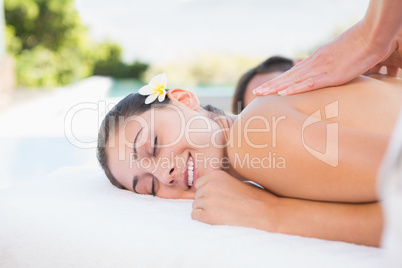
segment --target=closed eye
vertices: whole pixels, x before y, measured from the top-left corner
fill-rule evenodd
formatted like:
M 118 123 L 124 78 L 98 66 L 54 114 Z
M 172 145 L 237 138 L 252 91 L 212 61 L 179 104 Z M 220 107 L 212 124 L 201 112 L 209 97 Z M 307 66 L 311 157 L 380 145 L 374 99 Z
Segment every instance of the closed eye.
M 150 194 L 154 196 L 156 196 L 156 192 L 157 192 L 159 188 L 158 186 L 158 182 L 156 177 L 149 173 L 151 181 L 151 189 L 149 190 L 151 191 L 143 189 L 147 186 L 144 185 L 146 179 L 145 178 L 141 178 L 141 180 L 138 175 L 135 176 L 133 180 L 133 184 L 132 187 L 134 192 L 138 194 Z M 139 190 L 136 189 L 139 188 Z
M 155 177 L 153 177 L 152 182 L 151 194 L 154 196 L 156 195 L 155 188 L 155 179 L 156 181 Z
M 159 187 L 159 182 L 158 180 L 154 175 L 150 174 L 152 177 L 151 193 L 150 194 L 154 196 L 156 196 L 157 191 L 158 193 Z
M 159 137 L 155 136 L 154 142 L 153 153 L 154 158 L 156 155 L 157 144 L 158 138 Z

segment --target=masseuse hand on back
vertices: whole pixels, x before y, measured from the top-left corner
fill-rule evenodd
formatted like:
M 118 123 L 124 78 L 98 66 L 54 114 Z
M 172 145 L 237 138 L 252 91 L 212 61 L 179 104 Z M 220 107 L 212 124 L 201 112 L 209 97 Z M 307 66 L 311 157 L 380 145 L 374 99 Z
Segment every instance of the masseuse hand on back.
M 290 70 L 254 90 L 254 94 L 261 96 L 276 93 L 280 95 L 289 95 L 317 89 L 325 87 L 341 85 L 367 72 L 379 72 L 382 66 L 387 66 L 387 75 L 397 76 L 402 60 L 402 0 L 371 0 L 366 14 L 364 19 L 342 34 L 329 43 L 321 47 L 310 56 L 297 64 Z

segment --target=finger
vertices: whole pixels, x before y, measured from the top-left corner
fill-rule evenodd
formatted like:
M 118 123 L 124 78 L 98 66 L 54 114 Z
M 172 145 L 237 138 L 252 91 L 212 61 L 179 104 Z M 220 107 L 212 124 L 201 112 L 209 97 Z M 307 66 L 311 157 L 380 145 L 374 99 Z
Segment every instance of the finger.
M 399 69 L 401 68 L 394 66 L 387 66 L 387 74 L 391 76 L 398 77 L 399 73 Z
M 193 211 L 195 209 L 204 209 L 204 203 L 203 199 L 195 199 L 197 200 L 193 201 L 192 207 Z
M 195 200 L 202 198 L 204 198 L 206 195 L 205 188 L 201 187 L 199 190 L 198 188 L 196 192 L 195 193 L 195 197 L 194 195 Z
M 195 194 L 194 198 L 197 199 L 203 198 L 210 197 L 216 194 L 219 190 L 218 184 L 208 182 L 198 189 L 197 190 L 195 193 Z
M 310 60 L 307 58 L 302 61 L 296 66 L 295 66 L 286 72 L 275 78 L 265 83 L 252 91 L 257 96 L 263 96 L 276 93 L 284 89 L 293 85 L 301 82 L 307 79 L 308 77 L 316 75 L 313 70 L 310 66 Z
M 206 179 L 204 175 L 203 177 L 200 177 L 195 183 L 196 193 L 206 184 L 207 184 L 208 180 L 207 182 L 207 177 Z
M 302 83 L 296 84 L 286 89 L 279 92 L 278 93 L 279 95 L 284 96 L 300 93 L 317 89 L 329 86 L 333 86 L 328 82 L 328 74 L 323 74 L 315 77 L 311 77 L 306 80 Z
M 291 77 L 295 75 L 295 72 L 291 69 L 286 72 L 275 78 L 261 85 L 257 88 L 253 90 L 253 94 L 257 95 L 255 96 L 259 96 L 271 94 L 278 92 L 274 89 L 276 89 L 276 85 L 283 83 L 281 82 L 288 80 L 290 76 Z
M 193 209 L 191 213 L 191 216 L 193 220 L 202 221 L 203 212 L 205 212 L 201 209 Z
M 203 187 L 204 186 L 209 182 L 211 178 L 210 174 L 206 174 L 208 175 L 205 175 L 197 179 L 195 185 L 196 190 L 198 191 L 198 189 Z
M 380 73 L 380 71 L 382 67 L 382 65 L 378 64 L 376 65 L 369 70 L 370 73 Z
M 192 219 L 198 221 L 203 222 L 209 224 L 222 224 L 222 223 L 216 215 L 211 214 L 211 211 L 207 211 L 202 209 L 194 209 L 193 211 L 192 209 L 191 215 Z
M 309 80 L 310 78 L 319 76 L 319 75 L 323 73 L 317 73 L 317 71 L 320 72 L 320 70 L 315 68 L 314 69 L 310 69 L 302 73 L 298 74 L 293 77 L 291 77 L 287 80 L 275 86 L 275 92 L 280 92 L 294 85 L 299 84 L 306 81 L 310 82 L 312 80 Z M 269 95 L 267 94 L 262 94 L 262 96 Z
M 296 66 L 296 65 L 304 60 L 303 58 L 298 58 L 300 59 L 297 59 L 293 61 L 293 65 Z
M 302 78 L 300 76 L 296 74 L 291 77 L 288 77 L 287 79 L 280 82 L 270 87 L 259 93 L 259 96 L 264 96 L 276 93 L 296 84 L 302 82 Z

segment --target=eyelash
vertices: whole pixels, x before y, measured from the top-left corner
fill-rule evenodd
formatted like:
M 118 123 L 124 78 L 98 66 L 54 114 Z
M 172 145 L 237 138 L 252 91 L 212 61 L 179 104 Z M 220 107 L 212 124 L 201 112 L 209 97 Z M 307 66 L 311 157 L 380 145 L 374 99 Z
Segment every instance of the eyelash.
M 156 136 L 154 140 L 153 154 L 154 158 L 156 156 L 156 152 L 157 148 L 158 137 Z M 156 196 L 155 187 L 155 177 L 153 177 L 152 180 L 152 182 L 151 195 Z
M 158 137 L 156 136 L 154 140 L 153 157 L 154 156 L 155 157 L 156 156 L 156 152 L 157 146 Z
M 153 177 L 152 182 L 151 194 L 154 196 L 156 195 L 155 188 L 155 177 L 154 179 Z

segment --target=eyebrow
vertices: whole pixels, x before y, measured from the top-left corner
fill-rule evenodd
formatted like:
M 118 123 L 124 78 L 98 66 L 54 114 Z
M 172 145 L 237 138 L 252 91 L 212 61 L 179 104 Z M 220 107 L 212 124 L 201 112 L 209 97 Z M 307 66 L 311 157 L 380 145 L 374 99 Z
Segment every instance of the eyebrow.
M 139 180 L 139 176 L 137 174 L 135 177 L 134 175 L 133 184 L 133 191 L 138 194 L 137 189 L 136 191 L 136 186 Z
M 137 134 L 134 140 L 133 145 L 134 157 L 138 156 L 137 148 L 136 147 L 136 143 L 138 139 L 140 133 L 142 132 L 143 128 L 144 127 L 142 127 Z

